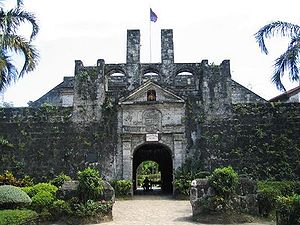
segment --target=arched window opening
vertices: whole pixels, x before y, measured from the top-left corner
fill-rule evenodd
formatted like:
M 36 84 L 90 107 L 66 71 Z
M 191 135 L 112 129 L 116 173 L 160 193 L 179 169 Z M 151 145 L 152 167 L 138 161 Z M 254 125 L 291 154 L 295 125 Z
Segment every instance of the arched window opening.
M 154 72 L 148 72 L 144 74 L 143 77 L 143 82 L 147 82 L 145 81 L 149 80 L 157 82 L 159 81 L 159 74 L 158 74 Z
M 147 93 L 147 101 L 156 101 L 156 91 L 154 90 L 148 90 Z
M 194 84 L 194 77 L 192 73 L 187 71 L 182 71 L 184 72 L 181 72 L 176 75 L 175 84 L 177 86 L 186 86 L 184 85 L 190 86 Z
M 108 90 L 121 90 L 126 89 L 127 82 L 127 79 L 124 73 L 120 72 L 113 72 L 109 75 L 108 80 Z
M 122 73 L 118 72 L 114 73 L 113 73 L 109 76 L 114 77 L 124 77 L 126 76 Z

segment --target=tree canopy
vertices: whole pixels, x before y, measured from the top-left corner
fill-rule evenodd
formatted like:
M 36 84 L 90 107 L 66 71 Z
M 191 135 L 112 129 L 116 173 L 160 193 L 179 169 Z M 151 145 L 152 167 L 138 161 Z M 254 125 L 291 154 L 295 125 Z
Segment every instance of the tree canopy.
M 21 77 L 26 73 L 33 71 L 36 67 L 39 58 L 38 53 L 36 49 L 32 44 L 33 39 L 35 38 L 39 31 L 39 27 L 37 23 L 36 18 L 34 14 L 23 10 L 23 0 L 16 0 L 16 6 L 11 9 L 5 9 L 4 4 L 5 0 L 0 0 L 0 68 L 0 92 L 4 90 L 7 86 Z M 30 37 L 27 38 L 19 34 L 19 28 L 25 23 L 29 23 L 32 27 Z M 24 58 L 24 62 L 20 70 L 14 60 L 15 59 L 20 55 Z
M 277 21 L 271 23 L 264 26 L 255 34 L 255 38 L 262 52 L 266 54 L 269 52 L 266 46 L 265 41 L 266 38 L 270 38 L 276 36 L 287 37 L 291 39 L 288 45 L 287 50 L 276 59 L 274 65 L 274 72 L 272 77 L 272 81 L 278 89 L 282 91 L 286 91 L 281 79 L 284 74 L 288 72 L 289 79 L 293 82 L 300 81 L 299 76 L 299 64 L 300 42 L 300 27 L 299 25 L 281 21 Z

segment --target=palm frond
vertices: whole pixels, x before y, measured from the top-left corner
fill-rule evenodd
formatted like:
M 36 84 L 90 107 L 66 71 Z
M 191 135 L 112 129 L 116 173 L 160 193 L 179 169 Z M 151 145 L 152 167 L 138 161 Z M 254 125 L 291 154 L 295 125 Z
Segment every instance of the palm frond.
M 22 7 L 23 5 L 23 0 L 17 0 L 17 7 Z
M 14 81 L 16 81 L 18 77 L 18 72 L 16 68 L 12 62 L 11 61 L 10 57 L 6 55 L 7 54 L 3 51 L 0 51 L 0 92 L 4 90 L 5 90 L 6 87 Z
M 23 5 L 23 0 L 16 0 L 17 6 L 18 7 L 22 7 Z M 0 0 L 0 6 L 2 6 L 4 1 L 6 0 Z
M 254 34 L 256 41 L 258 44 L 260 48 L 263 53 L 268 54 L 268 52 L 267 48 L 265 44 L 265 38 L 270 38 L 277 35 L 281 36 L 285 36 L 289 37 L 296 36 L 300 33 L 300 26 L 291 23 L 279 21 L 277 21 L 266 25 L 261 28 L 258 32 Z
M 292 38 L 288 49 L 289 51 L 289 55 L 288 55 L 290 75 L 289 77 L 291 81 L 298 81 L 299 79 L 299 71 L 298 67 L 299 63 L 300 43 L 300 35 L 296 37 L 294 37 Z
M 290 80 L 295 81 L 299 80 L 299 71 L 298 67 L 299 63 L 300 41 L 300 37 L 298 35 L 297 37 L 293 37 L 289 45 L 287 50 L 279 57 L 275 60 L 274 69 L 274 73 L 272 77 L 272 81 L 276 86 L 279 90 L 286 90 L 283 84 L 282 85 L 281 77 L 285 74 L 283 73 L 288 72 Z
M 12 34 L 8 34 L 3 36 L 2 38 L 0 34 L 0 38 L 3 40 L 2 47 L 4 50 L 8 50 L 13 51 L 24 56 L 25 59 L 23 67 L 21 71 L 20 72 L 19 77 L 23 76 L 26 72 L 29 72 L 34 70 L 38 62 L 39 58 L 37 51 L 34 46 L 33 46 L 22 37 L 17 35 Z
M 0 20 L 1 24 L 0 26 L 4 34 L 11 34 L 9 33 L 15 34 L 17 30 L 21 23 L 29 22 L 32 26 L 32 30 L 31 34 L 30 39 L 31 40 L 36 36 L 39 30 L 39 27 L 36 21 L 35 15 L 29 12 L 23 11 L 22 12 L 21 8 L 15 8 L 10 10 L 7 12 L 3 12 L 5 11 L 1 10 L 0 15 Z

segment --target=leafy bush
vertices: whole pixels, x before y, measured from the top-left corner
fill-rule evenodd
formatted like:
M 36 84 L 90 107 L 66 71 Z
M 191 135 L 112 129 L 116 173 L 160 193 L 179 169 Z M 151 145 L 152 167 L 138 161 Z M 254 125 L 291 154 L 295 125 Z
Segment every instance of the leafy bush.
M 49 182 L 53 185 L 59 188 L 59 186 L 60 188 L 65 181 L 70 181 L 71 179 L 70 177 L 66 175 L 62 172 L 52 180 Z
M 17 179 L 13 174 L 11 171 L 5 171 L 4 174 L 0 175 L 0 185 L 10 185 L 20 187 L 29 186 L 33 184 L 32 178 L 28 176 L 25 176 L 21 179 Z
M 31 208 L 35 210 L 36 211 L 40 212 L 44 209 L 49 209 L 53 202 L 54 202 L 55 198 L 52 193 L 45 191 L 40 191 L 32 197 L 32 199 Z
M 225 200 L 231 198 L 235 193 L 237 187 L 239 183 L 239 177 L 237 173 L 235 172 L 231 166 L 227 166 L 229 167 L 218 168 L 213 171 L 212 175 L 209 176 L 208 179 L 209 182 L 216 192 L 217 195 L 225 199 Z
M 79 197 L 81 201 L 86 202 L 88 201 L 86 200 L 99 200 L 103 192 L 104 186 L 103 187 L 103 182 L 97 170 L 90 168 L 85 169 L 85 170 L 78 172 L 78 179 L 79 183 L 77 191 L 78 191 Z
M 297 189 L 299 184 L 297 182 L 289 181 L 261 181 L 259 182 L 258 183 L 258 198 L 259 210 L 260 214 L 266 217 L 269 216 L 270 213 L 275 210 L 276 202 L 278 197 L 281 196 L 287 196 L 292 195 L 297 192 Z
M 57 187 L 49 183 L 39 183 L 33 186 L 27 187 L 23 187 L 22 190 L 24 191 L 31 197 L 35 196 L 38 193 L 42 191 L 48 192 L 55 196 L 55 194 L 58 189 Z
M 275 189 L 280 192 L 280 194 L 285 196 L 292 195 L 295 191 L 297 183 L 293 181 L 262 181 L 258 182 L 258 189 L 261 190 L 265 188 L 270 188 L 271 186 L 274 190 Z
M 258 195 L 259 213 L 264 216 L 267 217 L 274 208 L 275 208 L 276 198 L 281 195 L 281 192 L 277 189 L 272 187 L 268 187 L 269 186 L 259 189 Z
M 55 194 L 58 189 L 57 187 L 49 183 L 39 183 L 35 185 L 30 187 L 23 187 L 22 190 L 24 190 L 32 199 L 31 209 L 35 210 L 46 215 L 42 217 L 49 217 L 49 213 L 48 211 L 53 202 L 56 200 Z
M 195 161 L 188 157 L 182 167 L 178 168 L 175 172 L 175 178 L 173 182 L 173 184 L 175 188 L 175 194 L 176 192 L 179 194 L 188 196 L 189 194 L 191 184 L 192 180 L 200 178 L 204 178 L 208 177 L 210 173 L 205 171 L 201 171 L 201 166 L 199 162 Z
M 92 200 L 87 200 L 87 202 L 75 205 L 75 209 L 73 215 L 79 217 L 85 217 L 94 216 L 98 214 L 99 213 L 103 213 L 105 214 L 112 210 L 112 203 L 110 202 L 96 202 Z
M 28 222 L 33 221 L 37 219 L 38 215 L 36 212 L 29 210 L 0 210 L 0 225 L 17 225 L 24 224 Z
M 295 195 L 287 197 L 278 197 L 276 203 L 277 213 L 278 225 L 299 225 L 300 223 L 300 195 L 295 194 Z
M 25 206 L 30 204 L 31 202 L 31 200 L 29 196 L 23 191 L 18 187 L 13 186 L 9 185 L 2 185 L 4 186 L 0 186 L 0 207 L 3 208 L 13 208 Z
M 111 182 L 112 187 L 115 189 L 115 193 L 117 197 L 120 197 L 125 196 L 129 194 L 130 194 L 130 193 L 132 186 L 132 181 L 130 180 L 116 180 Z
M 50 211 L 52 215 L 54 218 L 58 218 L 65 215 L 70 215 L 72 211 L 71 212 L 71 208 L 69 204 L 63 200 L 57 200 L 53 202 L 50 208 Z
M 185 195 L 188 196 L 189 194 L 190 189 L 191 185 L 191 182 L 192 180 L 181 178 L 177 179 L 176 178 L 173 182 L 173 186 L 174 184 L 175 189 L 178 193 L 179 194 Z

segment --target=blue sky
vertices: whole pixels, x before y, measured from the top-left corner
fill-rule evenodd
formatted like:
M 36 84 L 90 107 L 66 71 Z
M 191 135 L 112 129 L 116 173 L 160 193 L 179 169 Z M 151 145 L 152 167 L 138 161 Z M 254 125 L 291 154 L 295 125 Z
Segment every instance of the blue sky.
M 124 63 L 126 56 L 126 29 L 141 29 L 141 62 L 149 62 L 149 7 L 151 7 L 158 17 L 157 23 L 152 23 L 152 62 L 160 62 L 160 29 L 173 29 L 175 57 L 175 62 L 181 63 L 190 62 L 200 62 L 206 58 L 210 63 L 219 64 L 225 59 L 230 59 L 232 78 L 266 99 L 270 99 L 280 93 L 270 81 L 274 59 L 287 48 L 287 40 L 280 38 L 271 39 L 266 42 L 271 54 L 267 55 L 262 54 L 256 43 L 253 35 L 262 26 L 272 21 L 280 20 L 300 24 L 299 1 L 295 0 L 242 0 L 188 0 L 184 1 L 170 0 L 154 0 L 150 1 L 138 0 L 87 0 L 83 1 L 75 0 L 24 0 L 25 9 L 36 14 L 40 25 L 40 32 L 34 43 L 40 52 L 40 62 L 36 70 L 9 87 L 4 94 L 4 100 L 18 106 L 27 106 L 27 102 L 36 100 L 62 81 L 64 76 L 74 76 L 74 60 L 79 59 L 83 61 L 84 65 L 91 66 L 96 64 L 97 59 L 103 59 L 108 63 Z M 285 84 L 288 89 L 297 85 L 285 80 Z M 25 27 L 22 31 L 26 31 L 29 27 Z

